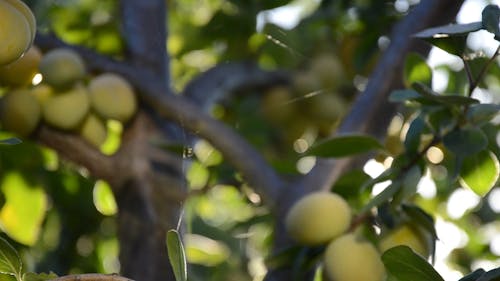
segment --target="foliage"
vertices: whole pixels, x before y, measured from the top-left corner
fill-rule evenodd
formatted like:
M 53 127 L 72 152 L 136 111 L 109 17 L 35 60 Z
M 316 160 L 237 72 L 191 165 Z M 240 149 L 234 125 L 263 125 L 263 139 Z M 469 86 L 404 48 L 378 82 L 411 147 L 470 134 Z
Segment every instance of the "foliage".
M 438 239 L 438 224 L 447 220 L 467 234 L 470 243 L 456 248 L 450 255 L 451 261 L 464 276 L 461 280 L 493 281 L 500 276 L 499 270 L 476 270 L 475 259 L 498 261 L 498 256 L 482 236 L 486 228 L 498 228 L 498 212 L 488 200 L 498 184 L 500 150 L 498 146 L 498 96 L 485 101 L 476 91 L 494 91 L 500 84 L 497 50 L 491 58 L 471 51 L 467 44 L 468 35 L 484 29 L 499 41 L 499 8 L 489 5 L 483 10 L 481 22 L 448 25 L 424 30 L 414 35 L 461 59 L 464 67 L 458 71 L 446 64 L 433 69 L 421 54 L 409 54 L 402 71 L 404 88 L 392 92 L 388 100 L 400 108 L 393 120 L 384 140 L 358 133 L 333 136 L 356 96 L 361 91 L 383 48 L 383 40 L 396 22 L 407 15 L 384 1 L 253 1 L 190 1 L 167 1 L 169 34 L 167 42 L 174 91 L 181 92 L 197 76 L 214 66 L 228 61 L 249 60 L 270 71 L 286 70 L 290 82 L 223 95 L 209 110 L 212 117 L 232 128 L 259 151 L 274 169 L 290 181 L 308 173 L 315 162 L 328 157 L 340 161 L 357 157 L 377 163 L 385 170 L 376 176 L 356 168 L 342 174 L 330 189 L 348 201 L 355 213 L 350 229 L 376 245 L 383 236 L 403 224 L 410 224 L 420 235 L 430 250 L 429 256 L 422 257 L 403 245 L 380 254 L 390 280 L 444 280 L 431 264 Z M 95 178 L 87 171 L 26 137 L 22 142 L 9 132 L 2 131 L 0 138 L 0 186 L 2 197 L 0 220 L 6 239 L 0 238 L 0 274 L 18 280 L 46 280 L 57 277 L 52 273 L 38 275 L 30 272 L 55 272 L 59 275 L 87 272 L 113 273 L 119 270 L 117 224 L 119 210 L 109 183 Z M 207 141 L 195 139 L 180 123 L 184 138 L 167 143 L 152 143 L 155 147 L 182 157 L 182 171 L 186 176 L 187 199 L 182 205 L 184 231 L 169 230 L 165 238 L 169 261 L 177 280 L 260 280 L 266 271 L 293 267 L 295 280 L 304 280 L 312 270 L 321 281 L 322 258 L 326 245 L 312 247 L 295 244 L 277 253 L 272 249 L 277 218 L 263 197 L 226 160 L 230 158 Z M 120 27 L 126 19 L 120 19 L 119 1 L 109 0 L 26 1 L 35 13 L 40 30 L 53 32 L 67 43 L 82 46 L 119 61 L 125 60 L 128 51 Z M 302 11 L 297 25 L 289 28 L 265 21 L 269 11 L 283 6 L 298 7 Z M 453 196 L 464 190 L 482 202 L 465 216 L 453 217 L 446 209 Z M 106 124 L 110 136 L 99 151 L 113 155 L 130 127 L 111 121 Z M 422 195 L 421 184 L 429 177 L 436 194 L 431 198 Z M 438 90 L 434 85 L 437 72 L 448 75 L 447 85 Z M 11 90 L 7 86 L 0 89 L 2 95 Z M 144 111 L 155 111 L 141 103 Z

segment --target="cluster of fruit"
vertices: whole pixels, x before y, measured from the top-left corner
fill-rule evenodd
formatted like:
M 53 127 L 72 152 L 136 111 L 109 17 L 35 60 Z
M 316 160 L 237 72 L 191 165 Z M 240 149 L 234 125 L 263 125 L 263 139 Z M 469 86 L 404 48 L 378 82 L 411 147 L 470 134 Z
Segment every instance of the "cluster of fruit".
M 312 58 L 308 66 L 303 69 L 298 71 L 293 74 L 293 83 L 291 87 L 276 87 L 271 89 L 263 96 L 261 108 L 265 117 L 276 125 L 286 127 L 287 129 L 287 138 L 294 140 L 301 136 L 304 131 L 308 128 L 316 128 L 321 135 L 329 135 L 341 118 L 346 112 L 348 108 L 348 102 L 338 93 L 339 89 L 344 82 L 344 74 L 340 60 L 334 55 L 330 53 L 321 53 Z
M 2 99 L 0 113 L 0 118 L 3 128 L 22 136 L 29 136 L 38 126 L 41 120 L 54 128 L 78 133 L 90 143 L 98 147 L 104 142 L 107 132 L 105 121 L 111 119 L 125 123 L 133 116 L 137 108 L 137 101 L 132 87 L 127 80 L 116 74 L 106 73 L 88 78 L 85 64 L 82 58 L 75 52 L 70 49 L 64 48 L 54 49 L 43 55 L 36 46 L 32 46 L 21 58 L 7 65 L 0 66 L 0 84 L 8 89 Z M 42 82 L 33 87 L 32 80 L 38 72 L 42 75 Z
M 8 64 L 16 60 L 24 54 L 29 49 L 32 44 L 36 34 L 36 25 L 35 18 L 29 7 L 19 0 L 0 0 L 0 65 Z
M 380 236 L 378 243 L 378 248 L 358 234 L 348 231 L 351 224 L 352 211 L 347 202 L 339 195 L 328 192 L 316 192 L 305 196 L 296 202 L 288 212 L 285 223 L 288 234 L 297 242 L 303 245 L 310 246 L 327 245 L 323 258 L 324 269 L 327 277 L 336 281 L 383 281 L 386 275 L 385 269 L 380 257 L 382 252 L 399 245 L 406 245 L 425 258 L 430 254 L 423 240 L 409 225 L 404 224 Z

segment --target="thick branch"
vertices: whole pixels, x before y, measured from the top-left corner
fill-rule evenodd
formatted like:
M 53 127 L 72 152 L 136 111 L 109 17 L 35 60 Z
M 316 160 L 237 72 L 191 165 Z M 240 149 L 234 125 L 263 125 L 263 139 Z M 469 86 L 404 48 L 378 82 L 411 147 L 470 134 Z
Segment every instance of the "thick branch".
M 256 190 L 271 207 L 275 206 L 275 202 L 280 195 L 283 183 L 276 173 L 257 151 L 243 138 L 234 131 L 222 123 L 214 119 L 193 103 L 181 96 L 175 95 L 165 95 L 165 89 L 163 83 L 151 79 L 146 71 L 106 57 L 81 47 L 69 45 L 50 35 L 37 34 L 36 43 L 43 49 L 49 49 L 57 47 L 69 47 L 80 53 L 87 63 L 90 69 L 98 72 L 107 71 L 118 73 L 128 80 L 139 90 L 140 98 L 163 117 L 174 121 L 182 127 L 212 143 L 224 156 L 229 163 L 233 165 Z M 207 96 L 212 96 L 211 91 L 219 91 L 216 83 L 213 88 L 208 88 L 204 90 Z
M 385 128 L 390 117 L 394 112 L 394 106 L 388 103 L 387 98 L 391 91 L 402 86 L 401 75 L 406 55 L 411 50 L 422 43 L 412 38 L 413 34 L 427 27 L 443 24 L 453 20 L 463 1 L 449 0 L 438 1 L 424 0 L 416 7 L 399 23 L 394 28 L 391 38 L 391 43 L 384 53 L 376 68 L 371 76 L 364 92 L 360 94 L 354 103 L 350 112 L 343 121 L 337 132 L 340 135 L 348 133 L 381 133 L 372 131 L 376 128 Z M 335 161 L 328 159 L 323 159 L 318 161 L 315 167 L 304 179 L 301 185 L 311 189 L 328 189 L 345 167 L 351 163 L 352 159 Z
M 117 168 L 114 164 L 112 158 L 101 153 L 94 147 L 77 135 L 70 133 L 66 133 L 58 130 L 52 129 L 47 126 L 42 126 L 38 131 L 36 137 L 37 141 L 46 146 L 53 149 L 65 158 L 75 163 L 87 168 L 94 177 L 104 179 L 114 186 L 121 179 L 115 177 Z
M 169 81 L 168 60 L 166 49 L 167 28 L 166 27 L 167 22 L 166 18 L 167 12 L 166 1 L 162 0 L 121 0 L 120 7 L 122 23 L 122 33 L 127 43 L 127 49 L 128 51 L 127 58 L 131 60 L 135 66 L 152 71 L 158 79 L 165 83 L 166 89 Z

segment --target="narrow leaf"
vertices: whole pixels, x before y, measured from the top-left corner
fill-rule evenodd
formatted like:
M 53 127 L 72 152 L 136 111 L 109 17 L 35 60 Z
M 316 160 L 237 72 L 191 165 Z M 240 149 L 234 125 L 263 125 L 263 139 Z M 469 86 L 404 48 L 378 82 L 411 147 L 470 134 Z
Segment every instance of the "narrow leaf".
M 430 264 L 419 255 L 415 253 L 407 246 L 396 246 L 386 251 L 382 256 L 382 260 L 387 270 L 396 280 L 405 281 L 411 280 L 412 281 L 445 281 Z
M 487 272 L 480 277 L 477 281 L 496 281 L 500 280 L 500 267 L 496 268 Z
M 363 135 L 348 135 L 344 136 L 341 136 L 329 139 L 311 147 L 311 149 L 306 152 L 306 154 L 321 157 L 344 157 L 367 152 L 377 149 L 381 149 L 384 147 L 374 138 L 369 136 Z
M 470 273 L 459 280 L 460 281 L 474 281 L 478 280 L 481 276 L 485 274 L 485 270 L 483 269 L 478 269 Z
M 460 173 L 460 180 L 462 184 L 481 196 L 486 195 L 494 186 L 498 179 L 500 171 L 500 166 L 497 158 L 492 152 L 485 150 L 465 158 L 463 161 Z
M 470 122 L 474 125 L 479 126 L 483 125 L 491 120 L 499 114 L 500 110 L 500 105 L 498 104 L 474 104 L 469 107 L 467 114 L 467 117 L 469 121 Z
M 466 156 L 470 155 L 475 154 L 485 149 L 488 143 L 488 140 L 486 136 L 480 129 L 476 128 L 464 128 L 466 129 L 455 130 L 451 132 L 444 136 L 443 141 L 444 145 L 452 152 L 458 156 Z
M 187 281 L 187 266 L 184 248 L 178 232 L 172 229 L 167 232 L 167 247 L 169 259 L 171 265 L 173 269 L 176 281 Z
M 496 40 L 500 40 L 500 30 L 499 26 L 500 8 L 496 5 L 494 5 L 490 4 L 485 7 L 482 12 L 482 22 L 483 28 L 489 32 L 494 34 Z
M 9 139 L 0 140 L 0 144 L 12 145 L 16 145 L 17 144 L 22 143 L 22 141 L 20 139 L 16 138 L 7 138 Z
M 6 274 L 14 276 L 20 276 L 22 269 L 22 265 L 21 260 L 17 252 L 4 238 L 0 237 L 0 273 Z
M 403 102 L 411 100 L 416 100 L 420 98 L 421 96 L 419 93 L 414 90 L 410 89 L 407 89 L 403 90 L 395 90 L 390 94 L 389 99 L 390 102 L 395 102 L 395 103 L 399 102 Z
M 412 83 L 416 82 L 420 82 L 431 87 L 432 83 L 432 69 L 428 65 L 423 57 L 416 53 L 412 53 L 407 56 L 405 63 L 404 70 L 404 82 L 406 87 L 410 87 Z
M 433 217 L 427 213 L 422 209 L 419 207 L 415 205 L 404 204 L 403 203 L 402 208 L 405 213 L 410 219 L 412 221 L 416 223 L 424 229 L 429 233 L 431 234 L 434 239 L 438 239 Z
M 411 85 L 421 96 L 431 101 L 447 105 L 467 105 L 472 104 L 480 102 L 475 99 L 463 96 L 455 95 L 440 95 L 434 91 L 426 85 L 419 82 L 416 82 Z
M 404 141 L 404 145 L 407 152 L 412 153 L 417 153 L 420 143 L 421 140 L 421 136 L 425 128 L 425 121 L 419 116 L 413 120 L 410 125 Z
M 482 22 L 471 22 L 473 23 L 461 24 L 453 24 L 426 29 L 414 35 L 414 37 L 425 39 L 426 38 L 443 38 L 447 37 L 467 35 L 468 33 L 477 31 L 483 28 Z
M 378 194 L 373 198 L 361 209 L 360 213 L 364 213 L 375 207 L 377 207 L 386 202 L 390 199 L 400 190 L 402 186 L 401 181 L 395 181 L 380 193 Z

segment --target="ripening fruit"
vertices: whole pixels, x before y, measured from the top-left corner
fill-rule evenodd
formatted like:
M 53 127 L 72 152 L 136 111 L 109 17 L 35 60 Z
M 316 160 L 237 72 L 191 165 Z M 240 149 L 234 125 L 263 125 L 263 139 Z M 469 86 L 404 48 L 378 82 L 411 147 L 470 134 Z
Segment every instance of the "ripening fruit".
M 424 258 L 429 256 L 429 250 L 423 238 L 418 231 L 418 230 L 406 224 L 404 224 L 389 232 L 383 236 L 379 243 L 379 248 L 382 253 L 389 249 L 396 246 L 400 245 L 404 245 L 409 247 L 415 252 L 419 254 Z
M 104 142 L 106 138 L 107 134 L 106 126 L 103 121 L 94 114 L 91 113 L 87 116 L 79 129 L 79 134 L 88 142 L 96 147 L 100 147 Z
M 346 234 L 334 240 L 327 247 L 324 256 L 324 266 L 327 276 L 334 281 L 382 281 L 385 277 L 385 269 L 380 257 L 380 254 L 374 246 L 369 242 L 365 241 L 353 234 Z
M 7 94 L 2 100 L 1 113 L 1 121 L 4 128 L 9 131 L 16 133 L 21 136 L 27 136 L 34 131 L 40 121 L 41 113 L 40 105 L 34 96 L 30 94 L 29 90 L 17 90 Z
M 33 39 L 33 33 L 32 35 L 30 24 L 25 15 L 14 5 L 10 1 L 0 0 L 0 65 L 5 65 L 11 63 L 19 58 L 27 51 L 31 44 Z
M 87 91 L 81 86 L 77 86 L 63 93 L 57 94 L 49 98 L 42 106 L 43 118 L 49 124 L 57 128 L 65 130 L 69 130 L 77 128 L 82 123 L 90 109 L 90 105 Z
M 85 65 L 83 60 L 77 53 L 70 49 L 64 48 L 57 49 L 54 49 L 45 54 L 40 62 L 39 69 L 43 77 L 43 81 L 56 88 L 69 88 L 84 77 L 86 73 Z
M 323 92 L 318 94 L 304 100 L 307 113 L 311 118 L 317 121 L 321 121 L 328 122 L 332 123 L 339 120 L 344 114 L 348 108 L 347 103 L 340 97 L 336 94 L 325 92 Z
M 40 51 L 37 47 L 33 45 L 22 57 L 15 61 L 7 65 L 0 66 L 0 84 L 5 85 L 17 87 L 22 86 L 30 85 L 34 76 L 37 72 L 38 68 L 42 55 Z
M 296 242 L 306 245 L 317 245 L 326 243 L 345 232 L 349 227 L 351 220 L 351 211 L 350 207 L 344 199 L 336 194 L 328 192 L 315 192 L 301 198 L 292 206 L 287 215 L 285 221 L 285 225 L 288 233 Z
M 109 73 L 105 73 L 93 78 L 89 83 L 89 89 L 91 105 L 94 110 L 102 117 L 106 119 L 113 119 L 124 123 L 130 119 L 134 114 L 137 108 L 137 103 L 133 89 L 129 82 L 117 74 Z
M 30 89 L 32 95 L 37 99 L 40 104 L 41 106 L 55 94 L 53 88 L 45 83 L 41 83 Z
M 294 74 L 293 79 L 293 87 L 297 93 L 301 96 L 307 95 L 323 89 L 321 82 L 317 76 L 313 72 L 304 70 L 298 72 Z
M 287 120 L 289 120 L 295 111 L 292 94 L 287 87 L 275 87 L 266 92 L 262 100 L 262 111 L 265 117 L 270 121 L 277 124 L 281 124 Z
M 20 13 L 24 15 L 26 20 L 28 23 L 30 29 L 31 35 L 31 37 L 30 46 L 33 41 L 36 35 L 36 20 L 30 8 L 23 2 L 19 0 L 5 0 L 8 2 L 17 9 Z
M 323 87 L 331 89 L 337 86 L 338 83 L 343 81 L 344 74 L 342 65 L 340 61 L 336 56 L 331 53 L 323 53 L 318 55 L 312 60 L 311 65 L 311 72 L 318 77 L 321 82 Z

